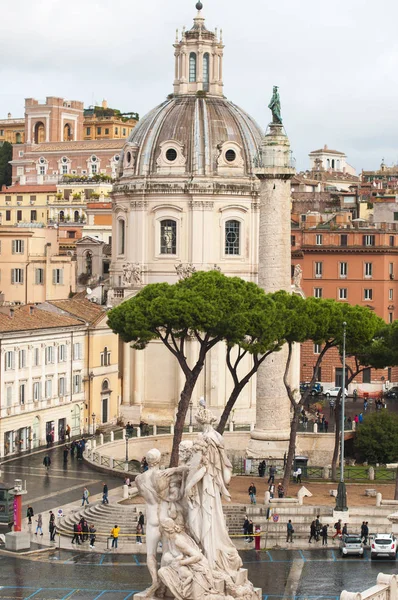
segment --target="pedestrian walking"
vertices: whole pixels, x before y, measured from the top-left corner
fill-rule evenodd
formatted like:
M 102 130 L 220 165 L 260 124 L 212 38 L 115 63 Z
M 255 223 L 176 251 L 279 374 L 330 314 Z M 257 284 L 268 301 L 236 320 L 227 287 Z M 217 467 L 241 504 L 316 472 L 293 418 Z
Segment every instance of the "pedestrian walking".
M 136 543 L 138 544 L 142 544 L 142 536 L 141 538 L 142 532 L 142 528 L 139 522 L 138 521 L 136 528 Z
M 245 542 L 249 542 L 248 537 L 249 524 L 249 520 L 247 515 L 245 515 L 243 526 L 243 533 L 245 536 Z
M 314 519 L 311 523 L 310 528 L 310 534 L 309 541 L 310 545 L 312 543 L 312 539 L 315 539 L 316 542 L 316 524 Z
M 324 545 L 328 545 L 328 525 L 326 524 L 322 526 L 321 532 L 322 542 L 322 546 Z
M 302 471 L 300 467 L 297 467 L 296 472 L 296 479 L 297 483 L 302 483 L 301 477 L 302 473 Z
M 362 424 L 363 422 L 363 414 L 362 411 L 359 415 L 358 420 L 359 424 Z
M 77 545 L 80 545 L 81 527 L 80 523 L 75 523 L 73 527 L 73 530 L 74 534 L 71 542 L 73 545 L 76 541 Z
M 67 425 L 65 434 L 68 439 L 69 443 L 70 442 L 71 430 L 70 425 Z
M 143 514 L 140 510 L 139 515 L 138 522 L 141 526 L 142 534 L 143 536 L 145 532 L 144 531 L 145 519 Z
M 90 547 L 90 549 L 93 549 L 95 545 L 96 535 L 96 530 L 94 524 L 91 524 L 89 528 Z
M 369 532 L 368 522 L 365 522 L 364 526 L 363 537 L 363 541 L 364 545 L 366 545 L 368 544 L 368 540 Z
M 51 510 L 50 513 L 49 524 L 50 542 L 55 541 L 56 527 L 55 520 L 55 516 L 53 512 Z
M 289 542 L 293 543 L 293 537 L 294 529 L 291 521 L 290 518 L 287 524 L 287 537 L 286 541 L 287 543 Z
M 49 455 L 46 455 L 43 460 L 43 464 L 48 472 L 51 465 L 51 459 Z
M 89 505 L 89 499 L 88 501 L 89 496 L 89 492 L 87 488 L 86 487 L 83 489 L 82 500 L 82 506 L 86 505 L 85 504 Z
M 275 466 L 272 465 L 269 469 L 269 475 L 268 484 L 270 483 L 274 483 L 275 479 L 276 470 Z
M 259 477 L 264 477 L 266 469 L 266 463 L 264 459 L 261 461 L 260 462 L 258 467 Z
M 345 523 L 342 530 L 342 534 L 343 536 L 348 535 L 348 525 L 349 524 Z
M 333 540 L 337 537 L 342 535 L 342 522 L 340 518 L 334 525 L 335 533 L 332 537 Z
M 68 446 L 65 446 L 63 452 L 63 461 L 65 465 L 68 461 L 69 450 Z
M 112 544 L 112 548 L 118 548 L 118 541 L 120 530 L 120 526 L 119 528 L 116 524 L 112 530 L 111 529 Z
M 103 486 L 103 493 L 102 504 L 109 504 L 108 495 L 108 487 L 106 483 L 104 481 Z
M 41 512 L 39 515 L 38 513 L 38 518 L 36 519 L 37 525 L 35 535 L 37 535 L 40 529 L 40 535 L 43 536 L 42 526 L 43 526 L 42 516 Z
M 83 518 L 82 527 L 82 541 L 85 542 L 89 539 L 89 529 L 88 522 L 84 519 Z
M 256 488 L 253 482 L 252 482 L 248 489 L 248 493 L 250 498 L 251 504 L 256 504 Z
M 27 512 L 28 524 L 31 525 L 32 523 L 32 517 L 34 516 L 34 512 L 32 507 L 30 506 L 32 505 L 28 505 Z
M 251 542 L 253 542 L 254 538 L 253 536 L 254 532 L 254 525 L 252 520 L 249 520 L 248 531 L 248 536 L 249 536 L 248 540 L 249 544 Z
M 278 497 L 279 498 L 284 498 L 284 492 L 285 494 L 284 488 L 282 483 L 280 482 L 277 487 Z
M 319 541 L 319 537 L 322 529 L 322 526 L 320 520 L 320 515 L 317 515 L 315 522 L 316 530 L 316 541 Z

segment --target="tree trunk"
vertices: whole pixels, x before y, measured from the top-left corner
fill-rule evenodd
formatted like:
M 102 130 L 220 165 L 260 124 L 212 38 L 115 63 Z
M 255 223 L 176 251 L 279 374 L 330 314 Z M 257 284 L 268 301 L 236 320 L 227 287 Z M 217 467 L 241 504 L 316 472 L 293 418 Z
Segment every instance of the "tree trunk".
M 289 448 L 284 472 L 283 483 L 285 494 L 286 497 L 289 489 L 290 481 L 290 477 L 292 469 L 295 454 L 297 433 L 301 406 L 297 405 L 294 410 L 293 417 L 290 428 Z
M 234 387 L 222 414 L 217 428 L 217 431 L 222 435 L 224 432 L 227 421 L 234 406 L 244 386 L 245 385 L 239 385 Z
M 185 420 L 194 388 L 201 371 L 201 367 L 197 373 L 188 377 L 185 382 L 185 384 L 180 396 L 174 430 L 173 444 L 170 461 L 170 467 L 174 467 L 178 466 L 179 458 L 179 446 L 182 439 Z
M 336 401 L 335 409 L 334 414 L 335 412 L 335 442 L 333 455 L 332 462 L 332 481 L 337 481 L 337 464 L 339 456 L 340 442 L 340 436 L 341 414 L 340 400 L 339 397 Z

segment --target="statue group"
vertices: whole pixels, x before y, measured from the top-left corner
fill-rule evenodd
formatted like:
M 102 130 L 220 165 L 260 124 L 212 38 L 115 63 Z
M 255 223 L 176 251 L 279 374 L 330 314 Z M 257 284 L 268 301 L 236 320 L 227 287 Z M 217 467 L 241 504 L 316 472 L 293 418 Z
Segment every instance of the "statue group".
M 147 453 L 148 470 L 136 477 L 135 484 L 146 502 L 146 521 L 147 563 L 153 583 L 142 595 L 147 598 L 175 598 L 179 600 L 258 600 L 258 592 L 248 580 L 246 570 L 242 568 L 241 558 L 229 537 L 222 508 L 222 499 L 230 500 L 228 486 L 232 473 L 232 466 L 226 454 L 222 436 L 213 427 L 215 419 L 203 402 L 195 418 L 204 430 L 192 441 L 183 441 L 180 446 L 180 467 L 160 470 L 161 453 L 155 448 Z M 162 545 L 162 556 L 160 568 L 158 568 L 157 557 L 159 541 Z

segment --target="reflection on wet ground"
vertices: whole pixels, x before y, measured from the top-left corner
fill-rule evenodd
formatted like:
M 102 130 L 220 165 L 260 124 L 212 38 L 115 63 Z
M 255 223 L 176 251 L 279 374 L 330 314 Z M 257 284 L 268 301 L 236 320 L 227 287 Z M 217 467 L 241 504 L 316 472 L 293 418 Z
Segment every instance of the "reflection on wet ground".
M 0 600 L 70 600 L 112 600 L 126 600 L 150 584 L 145 555 L 116 555 L 92 552 L 75 554 L 66 550 L 56 551 L 49 553 L 39 553 L 28 557 L 0 556 Z M 362 591 L 375 584 L 378 572 L 396 573 L 396 561 L 383 561 L 371 562 L 368 556 L 362 559 L 353 557 L 341 559 L 335 551 L 318 549 L 313 551 L 289 550 L 275 550 L 264 552 L 247 551 L 241 553 L 245 568 L 249 570 L 249 576 L 255 585 L 262 588 L 264 599 L 285 599 L 337 600 L 342 590 L 353 591 Z M 302 568 L 294 595 L 289 595 L 286 588 L 292 568 L 299 563 Z

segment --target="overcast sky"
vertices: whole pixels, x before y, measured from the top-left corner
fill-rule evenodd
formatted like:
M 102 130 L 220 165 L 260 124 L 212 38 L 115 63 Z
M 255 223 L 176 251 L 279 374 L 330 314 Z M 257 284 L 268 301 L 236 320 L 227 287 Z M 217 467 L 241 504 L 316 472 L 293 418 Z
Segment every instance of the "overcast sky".
M 224 72 L 224 88 L 226 96 L 254 116 L 264 129 L 271 118 L 267 107 L 274 85 L 280 85 L 283 119 L 300 170 L 308 167 L 308 152 L 324 145 L 346 152 L 349 162 L 357 168 L 377 168 L 384 156 L 386 164 L 398 163 L 398 34 L 398 1 L 390 0 L 335 0 L 331 2 L 286 0 L 203 0 L 206 27 L 222 27 L 225 45 Z M 8 112 L 22 118 L 25 96 L 40 99 L 53 95 L 84 101 L 86 107 L 105 98 L 111 107 L 145 113 L 172 92 L 174 69 L 173 45 L 176 27 L 191 26 L 195 13 L 194 0 L 36 0 L 3 0 L 0 28 L 0 117 L 5 118 Z

